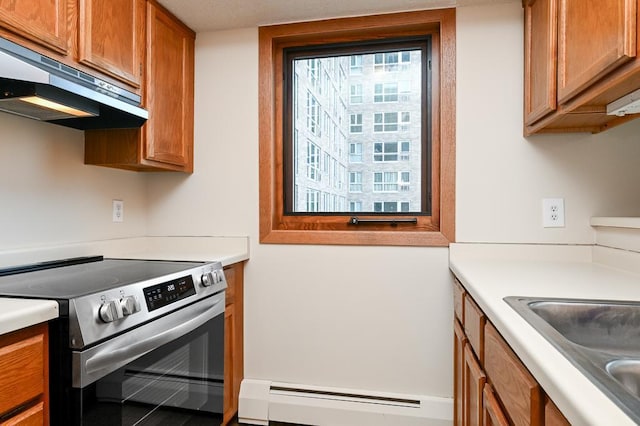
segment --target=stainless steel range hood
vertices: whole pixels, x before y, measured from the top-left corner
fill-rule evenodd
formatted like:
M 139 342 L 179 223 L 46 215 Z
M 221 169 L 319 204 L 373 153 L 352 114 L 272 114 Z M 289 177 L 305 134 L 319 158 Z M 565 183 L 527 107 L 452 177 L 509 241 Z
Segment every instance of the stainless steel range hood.
M 140 106 L 140 96 L 30 50 L 0 37 L 0 111 L 83 130 L 89 129 L 134 128 L 142 126 L 148 117 L 148 112 Z

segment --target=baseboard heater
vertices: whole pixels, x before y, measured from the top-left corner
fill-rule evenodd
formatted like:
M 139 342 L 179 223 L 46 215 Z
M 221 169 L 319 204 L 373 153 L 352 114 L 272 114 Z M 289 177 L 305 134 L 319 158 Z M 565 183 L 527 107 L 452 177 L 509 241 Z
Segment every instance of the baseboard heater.
M 349 389 L 322 387 L 287 383 L 279 383 L 261 380 L 244 379 L 241 386 L 239 406 L 239 422 L 257 425 L 268 425 L 269 420 L 310 425 L 351 426 L 384 426 L 388 425 L 399 426 L 452 426 L 453 403 L 451 398 L 445 398 L 364 391 Z

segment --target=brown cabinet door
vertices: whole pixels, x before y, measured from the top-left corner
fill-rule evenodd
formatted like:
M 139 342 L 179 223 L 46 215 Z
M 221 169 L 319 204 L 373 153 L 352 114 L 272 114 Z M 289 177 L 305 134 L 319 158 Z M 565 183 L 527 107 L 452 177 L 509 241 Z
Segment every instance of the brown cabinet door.
M 466 344 L 464 350 L 464 377 L 463 381 L 464 385 L 464 426 L 482 426 L 483 406 L 482 402 L 483 396 L 483 389 L 486 382 L 486 376 L 480 365 L 475 357 L 470 344 Z
M 636 8 L 637 0 L 559 0 L 558 49 L 558 103 L 564 103 L 613 70 L 636 56 Z
M 68 38 L 68 16 L 70 16 L 68 8 L 72 3 L 67 0 L 51 0 L 47 1 L 37 0 L 0 0 L 0 26 L 5 28 L 21 36 L 61 54 L 67 54 L 69 45 Z
M 136 88 L 140 88 L 143 69 L 143 52 L 145 40 L 145 0 L 111 0 L 107 1 L 93 0 L 79 0 L 79 34 L 78 61 L 122 81 Z
M 509 426 L 509 422 L 500 405 L 496 397 L 490 384 L 486 383 L 483 392 L 483 426 Z
M 149 1 L 147 11 L 147 78 L 150 82 L 146 95 L 146 106 L 151 114 L 146 126 L 146 143 L 144 147 L 144 159 L 184 167 L 184 171 L 192 171 L 194 75 L 194 35 L 173 18 L 163 9 Z
M 543 425 L 543 393 L 537 382 L 493 326 L 490 322 L 486 324 L 485 331 L 485 362 L 484 367 L 493 387 L 496 391 L 506 414 L 513 425 Z
M 545 420 L 544 422 L 545 426 L 570 426 L 570 424 L 557 407 L 549 398 L 545 398 L 544 416 Z
M 525 32 L 524 36 L 525 42 L 525 70 L 524 117 L 525 125 L 529 125 L 551 113 L 556 110 L 557 70 L 557 0 L 527 0 L 524 8 L 525 18 Z
M 464 349 L 467 339 L 458 320 L 454 319 L 454 426 L 463 426 L 464 412 L 464 384 L 463 380 L 464 362 Z

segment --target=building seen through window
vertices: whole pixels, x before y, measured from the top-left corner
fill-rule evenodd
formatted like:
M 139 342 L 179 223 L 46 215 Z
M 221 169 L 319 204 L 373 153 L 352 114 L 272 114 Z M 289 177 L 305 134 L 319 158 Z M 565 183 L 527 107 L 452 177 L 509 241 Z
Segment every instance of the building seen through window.
M 426 108 L 427 92 L 427 49 L 419 46 L 392 50 L 387 47 L 377 51 L 359 52 L 355 54 L 343 54 L 294 57 L 290 65 L 292 82 L 289 87 L 290 121 L 285 138 L 291 145 L 288 166 L 291 170 L 287 184 L 289 213 L 359 213 L 376 214 L 399 213 L 428 213 L 429 204 L 427 186 L 430 169 L 427 154 Z

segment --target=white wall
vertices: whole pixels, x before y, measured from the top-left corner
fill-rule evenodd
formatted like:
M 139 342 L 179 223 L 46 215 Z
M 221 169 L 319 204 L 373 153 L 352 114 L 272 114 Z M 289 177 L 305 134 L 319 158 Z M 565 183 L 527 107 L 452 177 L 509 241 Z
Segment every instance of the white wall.
M 588 222 L 592 215 L 640 215 L 640 191 L 636 189 L 640 176 L 640 168 L 637 164 L 640 153 L 640 119 L 600 134 L 575 134 L 539 135 L 522 138 L 523 46 L 522 30 L 523 14 L 520 2 L 501 5 L 459 8 L 457 15 L 457 141 L 456 224 L 458 241 L 469 242 L 572 243 L 593 244 L 595 235 Z M 542 228 L 541 199 L 565 198 L 566 228 Z
M 146 215 L 145 176 L 131 172 L 114 170 L 93 166 L 85 166 L 83 161 L 84 151 L 83 132 L 0 112 L 0 250 L 72 242 L 146 235 Z M 125 200 L 125 221 L 121 223 L 112 223 L 111 208 L 113 198 Z

